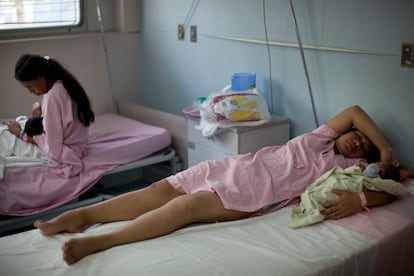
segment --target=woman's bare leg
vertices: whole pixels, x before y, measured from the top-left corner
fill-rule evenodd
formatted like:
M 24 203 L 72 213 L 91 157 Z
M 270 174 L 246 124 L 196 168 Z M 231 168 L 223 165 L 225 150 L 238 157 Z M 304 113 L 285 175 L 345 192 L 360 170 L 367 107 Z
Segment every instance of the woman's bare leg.
M 64 260 L 69 264 L 73 264 L 82 258 L 90 254 L 108 249 L 115 246 L 140 241 L 165 235 L 185 226 L 195 222 L 210 222 L 235 220 L 245 218 L 251 215 L 252 213 L 229 210 L 224 208 L 219 198 L 216 194 L 209 192 L 198 192 L 198 193 L 182 195 L 173 199 L 164 205 L 158 208 L 148 212 L 138 217 L 129 224 L 110 233 L 94 236 L 70 239 L 63 244 L 62 248 Z
M 144 213 L 159 207 L 163 205 L 172 199 L 183 194 L 176 190 L 164 179 L 153 184 L 149 187 L 125 194 L 97 204 L 68 211 L 51 220 L 46 222 L 40 221 L 35 221 L 34 226 L 38 228 L 44 233 L 50 235 L 62 232 L 82 232 L 88 227 L 97 223 L 103 223 L 116 221 L 131 220 L 136 218 Z

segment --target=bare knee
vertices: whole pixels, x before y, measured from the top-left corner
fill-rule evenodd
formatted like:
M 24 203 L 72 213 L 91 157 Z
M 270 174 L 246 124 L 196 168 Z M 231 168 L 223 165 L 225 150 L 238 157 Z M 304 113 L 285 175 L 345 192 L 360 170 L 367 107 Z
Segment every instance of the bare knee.
M 237 211 L 233 210 L 225 209 L 220 199 L 217 194 L 209 192 L 200 192 L 181 196 L 171 201 L 172 207 L 179 214 L 189 222 L 210 222 L 227 221 L 241 219 L 250 216 L 250 213 Z
M 180 192 L 175 189 L 166 179 L 162 179 L 162 180 L 155 182 L 146 188 L 147 189 L 152 193 L 154 193 L 158 195 L 162 195 L 166 197 L 170 197 L 173 198 L 181 195 L 184 194 Z
M 191 196 L 187 195 L 183 195 L 174 199 L 170 202 L 170 206 L 169 206 L 174 213 L 179 214 L 179 215 L 182 219 L 186 220 L 190 223 L 194 222 L 198 222 L 205 221 L 201 218 L 203 213 L 201 209 L 201 203 L 195 200 Z M 209 208 L 206 205 L 205 208 Z

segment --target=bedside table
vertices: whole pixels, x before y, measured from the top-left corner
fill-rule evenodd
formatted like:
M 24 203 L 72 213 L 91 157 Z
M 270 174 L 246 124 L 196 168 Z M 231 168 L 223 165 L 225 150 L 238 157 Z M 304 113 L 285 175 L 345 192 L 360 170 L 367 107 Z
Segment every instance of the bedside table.
M 257 126 L 251 126 L 235 127 L 229 128 L 222 132 L 220 132 L 209 138 L 203 136 L 200 131 L 195 128 L 199 123 L 198 119 L 187 118 L 188 158 L 188 167 L 192 166 L 200 162 L 205 160 L 222 158 L 250 152 L 254 152 L 261 148 L 266 146 L 279 145 L 286 143 L 289 139 L 289 119 L 273 115 L 272 120 L 264 124 Z

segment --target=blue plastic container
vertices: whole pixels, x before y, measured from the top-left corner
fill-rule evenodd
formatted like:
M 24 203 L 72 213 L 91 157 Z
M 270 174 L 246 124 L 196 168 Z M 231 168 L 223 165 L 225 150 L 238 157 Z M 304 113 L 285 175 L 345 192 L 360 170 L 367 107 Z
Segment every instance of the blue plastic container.
M 232 91 L 244 91 L 255 88 L 256 86 L 256 74 L 250 73 L 235 73 L 232 75 L 231 82 L 231 87 Z

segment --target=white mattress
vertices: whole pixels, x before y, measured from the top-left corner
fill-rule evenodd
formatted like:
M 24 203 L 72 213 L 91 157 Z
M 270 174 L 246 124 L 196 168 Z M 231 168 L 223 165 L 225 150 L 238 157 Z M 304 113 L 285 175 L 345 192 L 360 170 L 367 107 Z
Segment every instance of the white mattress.
M 137 243 L 116 247 L 87 257 L 72 266 L 65 265 L 61 257 L 60 247 L 63 241 L 74 235 L 88 235 L 105 232 L 118 227 L 126 222 L 111 223 L 90 228 L 84 234 L 61 234 L 50 237 L 43 236 L 37 229 L 15 235 L 0 238 L 0 259 L 1 275 L 94 275 L 178 275 L 182 276 L 207 275 L 329 275 L 376 275 L 376 258 L 378 243 L 355 232 L 331 223 L 322 223 L 311 227 L 295 230 L 288 228 L 290 208 L 286 208 L 263 216 L 232 222 L 196 225 L 185 228 L 163 237 Z
M 129 222 L 118 222 L 92 226 L 83 233 L 72 234 L 64 233 L 52 236 L 44 236 L 38 229 L 0 238 L 0 275 L 20 276 L 57 275 L 91 276 L 134 275 L 176 276 L 246 275 L 251 276 L 322 275 L 365 275 L 414 275 L 414 195 L 410 194 L 384 206 L 372 208 L 370 216 L 363 212 L 337 221 L 327 221 L 307 227 L 296 229 L 289 228 L 292 206 L 264 215 L 231 222 L 192 225 L 165 236 L 145 241 L 115 247 L 105 251 L 87 256 L 70 267 L 62 259 L 61 246 L 64 241 L 74 236 L 92 235 L 111 231 Z M 408 182 L 414 188 L 414 179 Z

